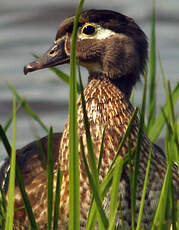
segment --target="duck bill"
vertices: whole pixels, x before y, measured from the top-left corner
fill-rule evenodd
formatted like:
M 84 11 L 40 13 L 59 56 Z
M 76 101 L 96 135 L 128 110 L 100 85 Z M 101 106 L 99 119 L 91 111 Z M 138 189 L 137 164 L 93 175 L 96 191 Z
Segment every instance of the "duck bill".
M 40 58 L 35 61 L 28 64 L 24 67 L 24 74 L 26 75 L 27 73 L 42 69 L 50 67 L 52 67 L 66 63 L 69 63 L 70 58 L 66 53 L 64 49 L 65 43 L 64 39 L 62 39 L 59 41 L 54 43 L 54 45 Z

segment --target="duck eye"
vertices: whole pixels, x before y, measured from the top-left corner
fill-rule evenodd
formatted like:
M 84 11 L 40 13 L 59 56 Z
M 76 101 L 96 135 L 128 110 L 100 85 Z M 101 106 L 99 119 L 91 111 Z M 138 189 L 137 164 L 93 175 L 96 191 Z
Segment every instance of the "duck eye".
M 81 29 L 81 34 L 83 34 L 87 36 L 93 36 L 91 35 L 95 34 L 96 30 L 96 27 L 95 26 L 91 24 L 86 24 L 88 25 L 84 25 Z

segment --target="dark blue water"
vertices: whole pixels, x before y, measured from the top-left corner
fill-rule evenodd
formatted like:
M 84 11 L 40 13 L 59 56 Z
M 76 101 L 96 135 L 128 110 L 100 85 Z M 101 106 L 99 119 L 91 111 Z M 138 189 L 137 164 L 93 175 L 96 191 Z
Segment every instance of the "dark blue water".
M 41 55 L 48 49 L 52 42 L 59 24 L 66 16 L 70 16 L 74 14 L 77 1 L 37 0 L 26 1 L 20 0 L 1 0 L 0 9 L 0 123 L 4 125 L 10 116 L 12 108 L 12 94 L 7 85 L 7 81 L 11 84 L 18 90 L 19 94 L 25 98 L 41 118 L 47 126 L 52 125 L 55 132 L 62 131 L 67 116 L 68 106 L 68 87 L 51 72 L 48 69 L 33 73 L 26 78 L 23 73 L 23 66 L 33 60 L 32 53 Z M 167 79 L 170 79 L 173 88 L 177 83 L 179 78 L 179 4 L 178 0 L 168 1 L 157 1 L 157 22 L 156 26 L 157 38 L 157 48 L 160 52 Z M 86 2 L 85 8 L 104 8 L 115 10 L 133 17 L 150 38 L 151 16 L 151 1 L 136 0 L 114 1 L 101 1 L 97 4 L 91 0 Z M 34 139 L 37 136 L 42 136 L 46 134 L 44 130 L 37 125 L 34 121 L 21 110 L 18 114 L 17 123 L 17 147 L 20 147 Z M 158 109 L 165 102 L 165 98 L 159 68 L 157 76 L 158 92 L 157 90 L 158 100 Z M 142 86 L 140 83 L 135 90 L 135 101 L 137 105 L 140 104 Z M 0 159 L 5 156 L 5 152 L 0 142 Z M 86 81 L 87 77 L 87 72 L 82 69 L 83 80 Z M 64 71 L 68 73 L 68 65 L 59 67 Z M 11 141 L 11 127 L 7 133 Z M 179 115 L 179 106 L 177 106 L 176 111 Z

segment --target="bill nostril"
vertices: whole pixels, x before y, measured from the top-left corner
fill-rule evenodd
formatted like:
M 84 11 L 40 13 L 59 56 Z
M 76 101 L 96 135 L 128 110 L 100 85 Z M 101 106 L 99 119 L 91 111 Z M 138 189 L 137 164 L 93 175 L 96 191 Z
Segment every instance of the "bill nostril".
M 54 47 L 53 46 L 49 53 L 51 56 L 53 54 L 57 51 L 58 47 L 56 44 Z
M 52 54 L 56 51 L 52 49 L 50 52 L 50 54 Z

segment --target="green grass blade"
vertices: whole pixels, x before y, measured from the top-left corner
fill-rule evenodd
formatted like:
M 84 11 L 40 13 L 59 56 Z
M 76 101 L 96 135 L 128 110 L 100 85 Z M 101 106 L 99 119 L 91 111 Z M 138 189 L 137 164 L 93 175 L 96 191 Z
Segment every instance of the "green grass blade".
M 167 133 L 165 139 L 165 152 L 167 160 L 167 167 L 165 175 L 163 182 L 163 186 L 162 187 L 161 192 L 156 211 L 153 221 L 152 230 L 157 229 L 161 230 L 168 229 L 167 226 L 167 221 L 166 223 L 167 218 L 170 214 L 169 212 L 171 208 L 170 209 L 171 204 L 170 201 L 169 197 L 170 198 L 172 182 L 172 163 L 170 151 L 171 151 L 170 147 L 171 147 L 172 136 L 169 130 L 170 129 L 167 129 Z M 166 118 L 165 113 L 164 114 L 164 118 Z
M 167 100 L 167 102 L 164 107 L 165 108 L 164 111 L 167 116 L 165 117 L 170 117 L 168 116 L 172 114 L 172 115 L 174 119 L 174 112 L 173 107 L 174 109 L 174 104 L 178 101 L 179 95 L 179 91 L 178 87 L 179 83 L 173 91 L 171 94 L 171 89 L 169 93 L 169 88 L 168 88 L 165 75 L 164 70 L 160 56 L 160 54 L 158 54 L 160 67 L 163 82 L 164 90 L 165 88 L 165 93 Z M 157 120 L 155 121 L 153 125 L 148 132 L 149 136 L 152 141 L 155 141 L 159 135 L 163 127 L 164 127 L 165 121 L 161 113 L 160 114 Z M 170 92 L 170 96 L 169 94 Z
M 31 229 L 35 230 L 39 230 L 38 226 L 35 219 L 29 199 L 25 190 L 25 188 L 24 183 L 18 166 L 17 164 L 16 172 L 16 176 L 18 183 L 21 193 L 25 207 L 26 212 L 28 217 L 31 228 Z
M 24 109 L 27 113 L 28 114 L 35 120 L 36 120 L 43 129 L 48 133 L 48 129 L 38 116 L 29 105 L 17 92 L 15 88 L 10 84 L 8 84 L 8 86 L 12 92 L 16 97 L 20 104 L 21 102 Z
M 99 158 L 98 163 L 98 174 L 100 169 L 101 164 L 104 151 L 104 139 L 106 126 L 105 125 L 103 132 L 101 141 L 100 150 Z
M 131 147 L 131 140 L 129 139 L 128 143 L 129 159 L 129 174 L 130 190 L 130 195 L 131 205 L 132 207 L 134 194 L 133 189 L 133 184 L 134 174 L 134 170 L 135 170 L 133 166 L 133 160 L 132 162 L 133 157 Z M 131 217 L 132 227 L 131 225 L 132 230 L 134 230 L 134 225 L 135 227 L 134 221 L 135 221 L 134 219 L 135 217 L 133 213 L 133 209 L 131 207 Z
M 58 77 L 68 84 L 69 84 L 70 78 L 69 76 L 62 71 L 55 67 L 50 67 L 49 69 L 57 75 L 57 77 Z M 77 92 L 80 93 L 80 86 L 78 82 L 77 83 Z
M 175 152 L 176 152 L 175 157 L 176 162 L 177 160 L 177 156 L 179 156 L 179 144 L 178 135 L 177 124 L 175 115 L 173 102 L 171 94 L 171 89 L 170 84 L 168 81 L 168 86 L 167 93 L 169 101 L 169 107 L 171 122 L 167 118 L 165 111 L 162 109 L 163 116 L 165 120 L 166 126 L 167 124 L 168 132 L 171 133 L 173 136 L 173 141 L 174 139 L 172 146 L 174 147 L 176 144 L 176 151 L 174 149 L 170 150 L 173 152 L 173 156 Z
M 174 110 L 174 105 L 171 94 L 171 89 L 170 82 L 168 82 L 168 95 L 170 107 L 171 120 L 171 124 L 173 136 L 173 141 L 172 146 L 174 147 L 175 145 L 176 149 L 176 152 L 174 148 L 172 149 L 171 150 L 171 151 L 176 153 L 175 156 L 175 158 L 176 162 L 179 157 L 179 144 L 178 133 L 179 135 L 177 128 L 177 121 Z
M 103 131 L 101 143 L 100 147 L 100 151 L 98 163 L 98 174 L 99 172 L 102 160 L 103 153 L 104 151 L 103 152 L 104 148 L 103 150 L 104 144 L 104 138 L 106 126 L 105 126 Z M 91 221 L 91 225 L 89 226 L 87 222 L 87 225 L 90 230 L 94 229 L 96 222 L 95 214 L 92 219 L 94 221 Z M 90 216 L 90 213 L 93 206 L 93 210 L 94 209 L 93 205 L 94 203 L 93 204 L 94 199 L 94 195 L 91 200 L 91 203 L 88 215 Z
M 1 139 L 5 149 L 10 159 L 11 155 L 11 147 L 9 143 L 8 139 L 4 130 L 3 129 L 2 125 L 0 123 L 0 139 Z
M 77 9 L 74 21 L 72 37 L 71 49 L 70 56 L 70 103 L 69 108 L 70 106 L 69 121 L 69 135 L 70 133 L 69 140 L 69 206 L 70 204 L 69 211 L 69 229 L 72 230 L 76 230 L 80 229 L 80 206 L 79 183 L 79 166 L 78 168 L 79 164 L 78 141 L 77 120 L 77 92 L 76 69 L 76 48 L 77 30 L 79 17 L 81 12 L 84 1 L 85 0 L 81 0 Z
M 48 135 L 48 154 L 47 171 L 48 175 L 47 186 L 47 199 L 48 203 L 47 214 L 47 229 L 50 230 L 51 230 L 52 224 L 52 218 L 53 200 L 53 135 L 53 131 L 52 127 L 50 127 Z
M 14 95 L 13 100 L 13 123 L 12 140 L 12 145 L 11 158 L 10 163 L 11 161 L 10 175 L 8 191 L 8 203 L 7 208 L 6 219 L 5 230 L 11 230 L 13 229 L 14 211 L 14 203 L 15 185 L 15 180 L 16 162 L 16 98 Z
M 62 80 L 66 83 L 69 84 L 69 81 L 70 77 L 62 71 L 55 67 L 50 67 L 49 69 L 53 72 Z
M 169 104 L 169 110 L 170 110 L 169 114 L 171 115 L 172 121 L 172 127 L 173 127 L 175 143 L 178 150 L 178 154 L 175 154 L 178 155 L 178 157 L 176 155 L 176 160 L 178 163 L 179 161 L 179 141 L 177 137 L 178 135 L 177 123 L 176 120 L 177 120 L 175 116 L 174 109 L 174 104 L 175 104 L 173 100 L 170 84 L 170 82 L 168 82 L 168 88 L 167 85 L 166 79 L 163 66 L 161 61 L 160 54 L 159 55 L 159 60 L 160 66 L 163 82 L 164 87 L 166 96 L 167 100 L 168 98 Z M 165 113 L 164 111 L 163 114 Z M 165 121 L 167 120 L 166 118 Z M 177 159 L 178 158 L 178 161 Z
M 107 191 L 108 191 L 112 181 L 114 169 L 114 167 L 111 167 L 109 170 L 102 183 L 100 186 L 101 196 L 101 200 L 103 199 Z M 96 204 L 93 199 L 88 216 L 87 224 L 86 226 L 86 230 L 90 230 L 94 229 L 94 226 L 96 222 L 96 218 L 97 214 L 96 216 L 97 209 Z M 124 161 L 123 165 L 126 165 L 128 163 L 129 159 L 129 155 L 127 153 L 123 158 L 123 163 Z M 134 114 L 136 114 L 135 112 L 134 110 Z M 137 112 L 137 109 L 136 110 Z
M 60 204 L 60 193 L 61 189 L 62 177 L 63 177 L 62 172 L 61 173 L 59 166 L 57 172 L 56 187 L 55 198 L 54 209 L 54 213 L 53 226 L 53 230 L 58 230 L 59 212 Z
M 5 195 L 3 191 L 2 192 L 0 187 L 0 229 L 5 229 L 5 220 L 6 210 L 6 206 Z
M 119 194 L 119 185 L 123 169 L 123 158 L 120 157 L 120 155 L 116 161 L 116 162 L 113 175 L 113 179 L 111 191 L 110 211 L 109 216 L 109 226 L 108 230 L 114 230 L 115 228 L 116 220 L 116 216 L 119 205 L 119 201 L 120 203 L 118 192 Z
M 101 194 L 101 199 L 103 199 L 106 193 L 109 189 L 111 185 L 113 176 L 114 168 L 113 166 L 108 172 L 103 181 L 101 185 L 100 184 L 101 190 L 100 188 Z M 96 219 L 97 214 L 96 216 L 97 208 L 95 202 L 93 202 L 91 206 L 92 206 L 89 213 L 86 227 L 86 230 L 92 230 L 94 226 L 94 221 L 95 223 Z M 123 169 L 124 167 L 125 166 L 126 166 L 129 160 L 129 156 L 127 153 L 123 158 Z
M 160 68 L 161 73 L 163 82 L 163 86 L 165 90 L 166 99 L 167 98 L 168 98 L 167 94 L 168 96 L 167 85 L 167 84 L 164 70 L 160 55 L 160 54 L 159 52 L 158 56 Z
M 9 119 L 4 126 L 4 131 L 6 132 L 10 125 L 11 125 L 13 118 L 13 113 L 12 115 Z M 16 115 L 18 112 L 21 108 L 24 102 L 23 100 L 21 103 L 20 102 L 16 108 Z
M 96 157 L 93 149 L 93 145 L 91 136 L 90 131 L 90 126 L 88 120 L 86 108 L 86 103 L 84 97 L 83 91 L 83 87 L 81 77 L 79 73 L 79 78 L 81 90 L 81 98 L 83 110 L 84 118 L 84 123 L 86 134 L 87 143 L 88 151 L 89 164 L 92 175 L 95 181 L 95 183 L 98 189 L 99 189 L 99 184 L 98 169 L 96 163 Z
M 165 146 L 166 144 L 166 150 L 167 161 L 169 166 L 173 164 L 171 163 L 174 161 L 173 157 L 174 156 L 176 151 L 176 156 L 179 152 L 179 148 L 177 146 L 175 149 L 176 143 L 175 135 L 175 131 L 176 130 L 172 129 L 172 125 L 169 120 L 167 120 L 166 116 L 164 111 L 162 110 L 163 115 L 167 125 L 167 132 Z M 167 189 L 168 189 L 169 198 L 170 198 L 168 203 L 166 200 L 166 213 L 171 209 L 171 215 L 169 212 L 168 218 L 172 219 L 172 229 L 175 230 L 177 229 L 177 225 L 176 221 L 177 219 L 176 212 L 177 212 L 175 200 L 174 198 L 173 183 L 170 177 L 170 182 Z M 170 89 L 169 91 L 169 98 L 170 96 Z M 171 170 L 171 175 L 172 173 L 172 168 Z M 171 122 L 172 124 L 172 121 Z M 170 207 L 171 205 L 171 208 Z
M 105 214 L 104 209 L 103 211 L 102 203 L 98 187 L 97 188 L 95 180 L 92 174 L 91 172 L 90 174 L 90 169 L 89 169 L 87 161 L 85 156 L 83 142 L 82 144 L 82 139 L 81 141 L 81 148 L 82 156 L 83 160 L 87 175 L 88 175 L 90 185 L 93 192 L 94 197 L 98 211 L 99 214 L 103 225 L 101 229 L 102 230 L 102 229 L 106 229 L 108 226 L 108 221 Z
M 133 113 L 131 117 L 125 133 L 123 136 L 117 151 L 115 156 L 111 164 L 109 171 L 111 170 L 116 160 L 119 155 L 122 148 L 125 142 L 127 137 L 129 136 L 130 132 L 133 122 L 136 117 L 136 116 L 138 109 L 139 108 L 135 108 Z
M 176 121 L 175 115 L 174 112 L 174 106 L 171 94 L 171 88 L 169 80 L 168 83 L 168 90 L 169 100 L 170 108 L 171 120 L 173 125 L 173 127 Z
M 140 230 L 141 228 L 140 226 L 141 224 L 143 212 L 143 209 L 145 200 L 145 196 L 146 194 L 148 181 L 150 168 L 151 159 L 152 151 L 152 143 L 151 145 L 148 158 L 147 166 L 145 176 L 144 184 L 143 188 L 141 201 L 140 206 L 138 217 L 136 230 Z
M 152 20 L 152 28 L 151 35 L 150 52 L 150 79 L 149 96 L 149 110 L 148 125 L 148 129 L 152 125 L 155 119 L 156 115 L 156 43 L 155 26 L 155 1 L 153 0 Z
M 145 80 L 143 94 L 142 106 L 140 115 L 139 126 L 138 136 L 136 146 L 136 150 L 134 160 L 134 175 L 132 179 L 132 192 L 131 196 L 132 198 L 131 203 L 132 221 L 132 229 L 136 228 L 135 227 L 135 222 L 136 204 L 136 194 L 137 184 L 138 176 L 139 164 L 140 154 L 143 137 L 144 123 L 145 113 L 146 101 L 147 83 L 147 79 L 145 76 Z
M 32 208 L 27 195 L 25 189 L 25 188 L 22 177 L 20 171 L 20 170 L 18 166 L 18 162 L 16 162 L 16 177 L 21 193 L 24 203 L 27 215 L 28 215 L 29 221 L 32 229 L 34 230 L 38 230 L 38 227 L 35 220 L 32 210 Z M 0 136 L 2 140 L 2 142 L 8 154 L 9 158 L 11 158 L 11 147 L 6 135 L 1 125 L 0 126 Z
M 130 101 L 133 106 L 135 106 L 135 95 L 133 90 L 130 98 Z
M 177 200 L 177 229 L 179 229 L 179 200 Z
M 167 167 L 167 169 L 164 180 L 162 188 L 161 193 L 158 204 L 156 212 L 154 217 L 153 224 L 151 230 L 153 230 L 157 228 L 158 230 L 161 229 L 161 230 L 163 229 L 163 225 L 165 222 L 165 218 L 167 203 L 168 192 L 170 184 L 171 178 L 171 162 Z
M 173 230 L 177 230 L 177 221 L 176 223 L 177 219 L 176 220 L 177 216 L 176 212 L 177 212 L 174 196 L 174 193 L 173 184 L 171 180 L 171 187 L 170 191 L 171 189 L 170 193 L 172 208 L 171 206 L 172 212 L 172 216 L 171 214 L 172 222 Z
M 91 203 L 90 209 L 89 210 L 87 222 L 86 226 L 86 230 L 93 230 L 95 227 L 97 221 L 97 217 L 96 213 L 97 213 L 96 203 L 94 202 L 94 198 Z
M 148 136 L 152 142 L 155 142 L 158 137 L 160 134 L 165 124 L 165 120 L 162 114 L 162 112 L 161 111 L 157 118 L 153 123 L 149 130 L 148 131 Z M 179 98 L 179 83 L 178 83 L 175 88 L 171 94 L 172 100 L 174 105 L 176 104 Z M 166 103 L 163 107 L 163 109 L 167 117 L 169 117 L 170 113 L 170 103 L 168 99 Z

